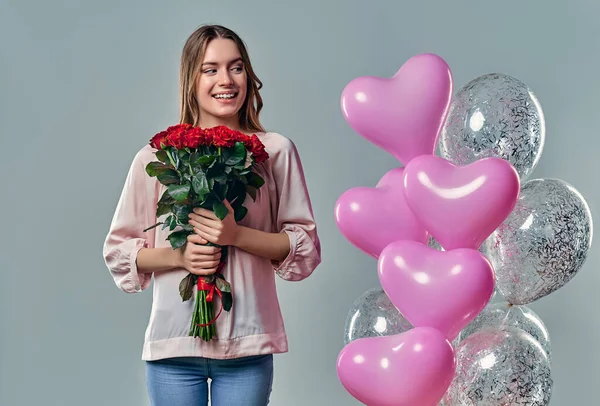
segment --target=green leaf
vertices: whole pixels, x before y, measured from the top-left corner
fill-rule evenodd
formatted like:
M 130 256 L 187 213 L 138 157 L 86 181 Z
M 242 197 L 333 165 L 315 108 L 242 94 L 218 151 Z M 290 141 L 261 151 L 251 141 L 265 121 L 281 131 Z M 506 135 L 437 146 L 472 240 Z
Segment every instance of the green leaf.
M 242 206 L 238 207 L 240 208 L 235 209 L 235 221 L 238 222 L 242 220 L 247 214 L 248 210 L 246 207 Z
M 248 185 L 252 186 L 258 189 L 259 188 L 265 183 L 264 179 L 261 176 L 254 172 L 252 172 L 247 175 Z
M 223 174 L 224 172 L 225 165 L 216 161 L 215 160 L 216 163 L 209 167 L 207 171 L 207 177 L 212 178 L 214 178 Z
M 184 230 L 181 230 L 173 232 L 167 237 L 167 239 L 170 243 L 173 249 L 176 249 L 182 247 L 186 243 L 189 232 L 188 232 Z
M 174 147 L 170 147 L 168 151 L 171 157 L 173 162 L 171 163 L 174 165 L 175 169 L 179 169 L 179 165 L 180 161 L 179 160 L 178 150 Z
M 181 224 L 187 224 L 188 222 L 188 218 L 189 214 L 194 210 L 191 206 L 182 204 L 176 204 L 174 205 L 173 206 L 173 212 L 174 214 Z
M 156 152 L 155 155 L 161 162 L 168 164 L 170 164 L 170 162 L 167 154 L 166 151 L 165 151 L 161 149 Z
M 228 185 L 226 184 L 216 183 L 213 188 L 213 192 L 218 201 L 222 201 L 226 198 L 228 189 Z
M 187 149 L 180 149 L 182 150 L 178 150 L 177 153 L 180 163 L 187 162 L 189 158 L 190 154 Z
M 210 192 L 209 185 L 208 181 L 204 172 L 202 171 L 197 172 L 192 178 L 192 184 L 193 190 L 197 193 L 200 198 L 202 198 Z
M 179 175 L 176 171 L 172 169 L 168 169 L 168 170 L 162 173 L 160 173 L 157 177 L 160 183 L 167 186 L 172 184 L 176 184 L 180 183 L 180 179 Z
M 221 148 L 221 155 L 220 153 L 221 162 L 224 163 L 231 157 L 233 153 L 233 149 L 231 148 Z
M 188 224 L 183 224 L 181 227 L 182 229 L 190 232 L 190 233 L 194 232 L 194 227 Z
M 257 191 L 257 189 L 253 186 L 247 185 L 246 187 L 246 191 L 251 197 L 253 201 L 256 201 Z
M 241 162 L 245 161 L 246 157 L 246 148 L 242 142 L 236 142 L 234 146 L 230 156 L 225 160 L 225 164 L 229 166 L 233 166 Z
M 224 292 L 221 299 L 223 306 L 223 310 L 227 311 L 228 312 L 231 310 L 233 302 L 233 298 L 231 293 L 229 292 Z
M 173 215 L 169 215 L 165 220 L 163 223 L 163 225 L 162 229 L 164 230 L 170 227 L 172 221 L 174 216 Z
M 159 217 L 163 215 L 168 214 L 172 209 L 172 203 L 161 203 L 159 202 L 157 206 L 156 217 Z
M 171 216 L 170 219 L 169 223 L 169 227 L 170 231 L 173 231 L 177 226 L 177 217 L 175 216 Z
M 232 183 L 227 192 L 227 198 L 235 209 L 235 204 L 240 205 L 244 202 L 246 195 L 246 186 L 236 178 Z
M 213 164 L 216 160 L 217 157 L 213 155 L 201 155 L 193 161 L 194 164 L 199 165 L 209 165 Z
M 171 204 L 175 202 L 175 201 L 170 195 L 168 189 L 164 191 L 161 197 L 158 202 L 158 204 Z
M 219 290 L 221 290 L 221 292 L 231 292 L 230 285 L 231 284 L 224 279 L 225 278 L 217 277 L 216 280 L 216 285 Z
M 224 170 L 223 172 L 213 177 L 214 181 L 219 183 L 224 184 L 226 183 L 228 179 L 227 175 Z
M 179 290 L 182 301 L 186 301 L 192 298 L 193 292 L 194 283 L 193 282 L 193 274 L 189 273 L 186 277 L 182 279 L 179 285 Z
M 217 217 L 221 220 L 222 220 L 227 216 L 228 212 L 228 210 L 226 206 L 220 201 L 218 201 L 213 204 L 213 211 Z
M 153 161 L 149 163 L 148 163 L 145 168 L 147 174 L 152 177 L 158 176 L 158 175 L 166 172 L 170 170 L 170 168 L 162 162 L 157 161 Z
M 191 185 L 189 183 L 185 183 L 185 184 L 178 185 L 180 184 L 175 184 L 169 185 L 168 189 L 169 193 L 175 200 L 179 202 L 183 201 L 188 198 L 189 193 Z
M 215 283 L 215 278 L 214 274 L 210 274 L 212 275 L 207 275 L 202 277 L 207 284 L 211 284 Z

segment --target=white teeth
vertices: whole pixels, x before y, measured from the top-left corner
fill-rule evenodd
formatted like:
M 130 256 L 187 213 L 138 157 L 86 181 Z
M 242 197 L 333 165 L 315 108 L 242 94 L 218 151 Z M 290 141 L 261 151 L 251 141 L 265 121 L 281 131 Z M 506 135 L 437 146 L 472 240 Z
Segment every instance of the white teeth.
M 212 96 L 218 99 L 230 99 L 235 97 L 235 93 L 230 93 L 232 94 L 219 94 Z

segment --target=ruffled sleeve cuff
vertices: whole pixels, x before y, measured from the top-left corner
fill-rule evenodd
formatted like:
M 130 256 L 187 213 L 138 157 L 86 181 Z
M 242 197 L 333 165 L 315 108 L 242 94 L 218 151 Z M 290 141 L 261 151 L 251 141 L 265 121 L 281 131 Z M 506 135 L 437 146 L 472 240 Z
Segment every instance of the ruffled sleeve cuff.
M 303 229 L 297 226 L 290 226 L 283 230 L 289 236 L 290 244 L 290 249 L 286 258 L 282 261 L 272 261 L 276 274 L 283 279 L 289 281 L 299 281 L 309 277 L 321 262 L 318 240 L 316 244 Z

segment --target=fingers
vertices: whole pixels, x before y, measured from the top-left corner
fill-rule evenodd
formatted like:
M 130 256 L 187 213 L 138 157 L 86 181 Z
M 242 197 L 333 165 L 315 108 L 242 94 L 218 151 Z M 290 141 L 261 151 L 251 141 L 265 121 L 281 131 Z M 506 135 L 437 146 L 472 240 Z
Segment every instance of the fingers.
M 220 236 L 221 232 L 221 229 L 213 228 L 211 228 L 205 225 L 195 223 L 197 224 L 193 224 L 197 234 L 206 239 L 211 239 L 211 237 L 216 237 Z
M 201 264 L 205 262 L 219 262 L 221 259 L 221 254 L 222 253 L 219 252 L 212 254 L 196 254 L 192 254 L 190 261 L 191 263 L 196 264 Z
M 209 275 L 215 273 L 221 261 L 221 255 L 220 248 L 211 246 L 205 246 L 191 245 L 189 250 L 186 254 L 187 269 L 192 273 L 198 275 Z M 203 253 L 200 251 L 208 251 L 208 253 Z
M 195 257 L 199 255 L 212 255 L 218 253 L 219 253 L 220 256 L 221 249 L 220 247 L 203 245 L 193 245 L 193 246 L 189 248 L 190 252 L 193 257 Z
M 223 202 L 226 207 L 231 214 L 232 212 L 233 214 L 234 210 L 231 205 L 229 201 L 226 198 Z M 235 202 L 235 199 L 234 200 Z
M 193 226 L 196 229 L 200 229 L 211 235 L 221 231 L 223 227 L 222 221 L 218 220 L 213 220 L 202 217 L 196 216 L 192 217 L 188 220 L 189 225 Z
M 214 267 L 215 268 L 219 265 L 220 261 L 220 259 L 214 259 L 210 258 L 212 259 L 206 259 L 199 261 L 194 261 L 193 264 L 195 268 L 210 269 Z
M 206 244 L 208 241 L 204 238 L 201 236 L 197 234 L 190 234 L 189 236 L 188 234 L 187 240 L 188 242 L 198 244 Z
M 213 268 L 206 269 L 202 268 L 192 268 L 190 271 L 191 273 L 196 275 L 205 276 L 210 275 L 215 273 L 217 269 L 217 267 L 213 267 Z
M 194 226 L 203 225 L 209 228 L 218 229 L 222 228 L 222 224 L 221 220 L 217 219 L 212 219 L 201 216 L 196 215 L 194 214 L 190 214 L 188 222 L 192 225 Z
M 190 217 L 201 217 L 209 219 L 218 220 L 218 217 L 213 213 L 215 212 L 202 208 L 194 208 L 192 214 L 190 214 Z

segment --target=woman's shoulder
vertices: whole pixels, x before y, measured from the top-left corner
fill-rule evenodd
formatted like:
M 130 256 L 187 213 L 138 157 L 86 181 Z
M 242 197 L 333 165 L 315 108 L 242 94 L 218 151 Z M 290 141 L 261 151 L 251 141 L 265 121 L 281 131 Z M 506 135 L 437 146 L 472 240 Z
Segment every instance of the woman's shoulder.
M 295 153 L 296 147 L 292 139 L 278 132 L 274 131 L 267 131 L 262 133 L 257 134 L 258 138 L 262 141 L 266 151 L 268 152 L 270 156 L 284 155 L 288 155 L 291 153 Z
M 149 144 L 145 144 L 145 145 L 138 149 L 134 155 L 133 161 L 139 163 L 145 166 L 145 165 L 152 161 L 156 160 L 155 152 L 158 151 Z

